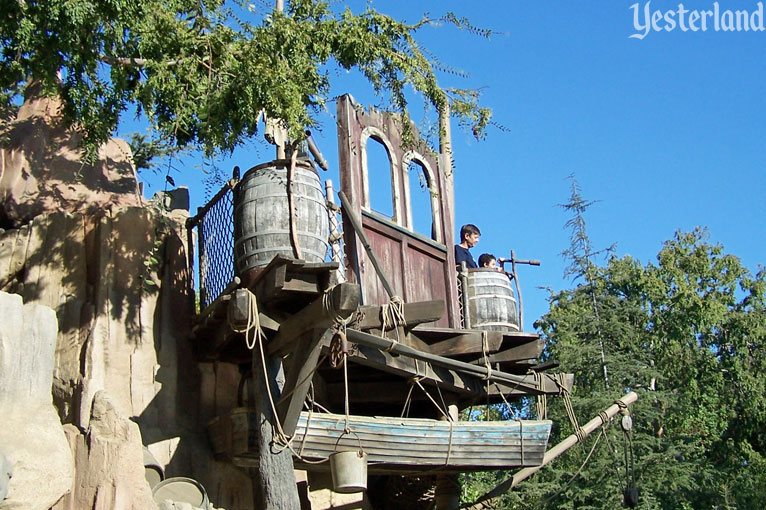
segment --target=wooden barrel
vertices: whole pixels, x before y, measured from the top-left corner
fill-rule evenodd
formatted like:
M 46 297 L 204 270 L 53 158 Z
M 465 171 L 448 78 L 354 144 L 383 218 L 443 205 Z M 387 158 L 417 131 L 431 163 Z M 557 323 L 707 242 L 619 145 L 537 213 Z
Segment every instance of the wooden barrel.
M 468 270 L 468 307 L 471 329 L 476 329 L 496 331 L 519 331 L 519 326 L 517 305 L 510 280 L 505 273 L 489 268 L 480 268 Z
M 290 236 L 290 220 L 287 191 L 287 173 L 290 162 L 286 160 L 279 160 L 253 167 L 247 171 L 235 190 L 234 199 L 234 248 L 236 271 L 243 279 L 247 279 L 249 272 L 267 265 L 276 255 L 294 257 Z M 308 262 L 323 262 L 326 256 L 329 233 L 329 219 L 319 178 L 311 163 L 298 161 L 295 168 L 292 187 L 296 234 L 302 259 Z

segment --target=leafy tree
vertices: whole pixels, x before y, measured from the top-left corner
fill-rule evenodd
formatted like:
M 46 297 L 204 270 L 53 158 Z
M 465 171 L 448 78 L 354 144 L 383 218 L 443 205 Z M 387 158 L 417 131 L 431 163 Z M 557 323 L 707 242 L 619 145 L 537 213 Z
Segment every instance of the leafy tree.
M 547 341 L 548 355 L 560 360 L 566 370 L 575 372 L 574 406 L 581 419 L 589 419 L 627 390 L 639 391 L 639 400 L 631 409 L 634 417 L 633 446 L 636 457 L 635 472 L 642 493 L 638 508 L 763 508 L 766 498 L 760 488 L 766 480 L 764 442 L 766 385 L 764 381 L 765 300 L 766 272 L 761 271 L 753 277 L 736 256 L 726 254 L 720 245 L 710 243 L 706 231 L 700 229 L 687 233 L 677 233 L 659 252 L 656 263 L 643 265 L 630 257 L 611 257 L 603 267 L 589 265 L 581 284 L 551 297 L 551 310 L 538 323 Z M 618 505 L 626 475 L 619 427 L 614 427 L 572 484 L 562 488 L 580 467 L 595 437 L 570 452 L 566 459 L 554 464 L 536 481 L 521 489 L 538 498 L 541 486 L 547 493 L 544 508 L 604 508 Z M 554 402 L 551 411 L 558 425 L 553 442 L 572 432 L 559 402 Z M 600 347 L 602 345 L 612 384 L 605 392 Z
M 377 92 L 385 95 L 395 109 L 407 114 L 406 86 L 410 86 L 439 111 L 450 101 L 453 113 L 473 126 L 475 135 L 481 136 L 490 120 L 490 110 L 479 107 L 475 90 L 444 90 L 438 87 L 435 70 L 445 68 L 418 45 L 413 36 L 425 25 L 442 22 L 488 37 L 491 32 L 474 28 L 465 20 L 450 14 L 438 20 L 425 18 L 414 25 L 400 22 L 369 8 L 357 16 L 348 9 L 335 13 L 325 0 L 290 0 L 283 12 L 265 7 L 257 13 L 254 5 L 242 0 L 101 0 L 10 0 L 0 3 L 0 112 L 4 117 L 17 103 L 27 80 L 39 80 L 48 94 L 60 93 L 64 104 L 65 121 L 82 133 L 87 156 L 93 157 L 96 145 L 113 134 L 122 114 L 132 105 L 147 116 L 159 138 L 175 145 L 202 149 L 208 154 L 232 150 L 256 132 L 261 111 L 273 119 L 284 119 L 293 140 L 303 139 L 304 129 L 316 124 L 316 114 L 328 101 L 330 64 L 361 71 Z
M 765 507 L 766 499 L 762 489 L 766 484 L 766 380 L 764 344 L 766 340 L 766 269 L 752 275 L 739 259 L 712 242 L 704 229 L 678 234 L 664 244 L 655 263 L 642 264 L 629 256 L 620 257 L 610 254 L 604 264 L 598 264 L 585 231 L 584 213 L 592 203 L 584 200 L 574 182 L 570 203 L 574 219 L 567 224 L 573 231 L 569 273 L 576 276 L 576 287 L 551 295 L 549 312 L 536 323 L 546 341 L 546 357 L 560 360 L 562 369 L 576 375 L 571 401 L 581 424 L 595 416 L 629 390 L 637 391 L 640 399 L 630 407 L 633 419 L 632 442 L 636 483 L 640 489 L 639 509 L 744 509 Z M 596 433 L 494 503 L 496 508 L 596 509 L 620 507 L 627 478 L 624 435 L 617 421 L 604 428 L 604 434 Z M 549 417 L 554 421 L 551 446 L 574 432 L 561 398 L 550 399 Z M 484 474 L 466 476 L 468 501 L 491 488 L 510 474 Z M 609 386 L 604 385 L 607 366 Z

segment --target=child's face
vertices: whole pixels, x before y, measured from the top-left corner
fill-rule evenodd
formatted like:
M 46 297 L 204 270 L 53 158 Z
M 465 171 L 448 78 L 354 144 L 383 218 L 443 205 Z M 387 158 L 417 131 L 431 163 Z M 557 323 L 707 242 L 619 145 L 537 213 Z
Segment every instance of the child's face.
M 468 248 L 472 248 L 473 247 L 479 242 L 480 234 L 474 233 L 472 234 L 466 234 L 465 237 L 465 241 L 468 246 Z

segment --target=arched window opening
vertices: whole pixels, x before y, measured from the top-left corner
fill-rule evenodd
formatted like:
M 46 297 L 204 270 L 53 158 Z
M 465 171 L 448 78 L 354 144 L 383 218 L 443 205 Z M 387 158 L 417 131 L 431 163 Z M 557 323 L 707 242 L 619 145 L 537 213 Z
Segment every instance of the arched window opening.
M 394 219 L 394 202 L 393 187 L 391 177 L 391 158 L 384 144 L 375 138 L 369 137 L 366 143 L 367 175 L 369 198 L 369 206 L 371 210 L 390 219 Z
M 432 239 L 437 240 L 433 218 L 431 186 L 428 175 L 423 165 L 418 161 L 413 159 L 409 162 L 407 171 L 409 187 L 410 203 L 412 218 L 412 230 Z

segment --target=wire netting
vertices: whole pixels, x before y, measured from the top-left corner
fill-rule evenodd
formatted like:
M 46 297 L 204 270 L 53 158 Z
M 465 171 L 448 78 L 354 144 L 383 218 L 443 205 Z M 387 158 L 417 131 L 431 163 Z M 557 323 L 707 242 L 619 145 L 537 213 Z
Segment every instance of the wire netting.
M 227 185 L 224 192 L 218 194 L 207 206 L 197 225 L 199 244 L 199 277 L 200 303 L 203 310 L 222 294 L 229 283 L 233 280 L 235 275 L 234 258 L 234 209 L 232 188 Z

